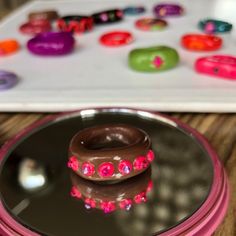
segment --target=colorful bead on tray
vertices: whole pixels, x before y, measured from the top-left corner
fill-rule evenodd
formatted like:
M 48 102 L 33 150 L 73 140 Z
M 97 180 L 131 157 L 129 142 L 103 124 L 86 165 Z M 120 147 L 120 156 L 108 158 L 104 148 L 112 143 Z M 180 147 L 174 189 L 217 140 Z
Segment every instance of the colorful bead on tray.
M 210 75 L 229 79 L 234 80 L 236 79 L 236 57 L 227 55 L 212 55 L 214 56 L 209 56 L 200 58 L 196 60 L 195 64 L 195 68 L 197 72 Z
M 93 18 L 88 16 L 70 15 L 68 15 L 57 20 L 57 25 L 58 29 L 62 31 L 67 32 L 83 33 L 87 31 L 91 31 L 93 28 Z
M 118 22 L 122 20 L 123 18 L 123 11 L 119 9 L 112 9 L 114 10 L 110 10 L 96 13 L 92 15 L 93 21 L 94 19 L 94 24 L 99 24 L 97 25 L 104 24 L 108 24 Z
M 123 9 L 123 13 L 126 15 L 131 16 L 139 15 L 145 12 L 146 11 L 145 7 L 141 6 L 130 6 L 128 7 L 127 7 Z
M 130 32 L 124 31 L 114 31 L 112 32 L 106 33 L 101 36 L 100 39 L 100 43 L 106 46 L 114 47 L 123 46 L 129 44 L 134 40 L 133 36 Z
M 154 5 L 153 11 L 157 18 L 158 17 L 163 17 L 174 16 L 178 16 L 183 15 L 184 11 L 183 7 L 181 5 L 175 4 L 159 4 L 155 6 Z
M 41 33 L 48 32 L 51 30 L 51 25 L 50 21 L 46 20 L 33 20 L 31 21 L 30 21 L 21 25 L 19 29 L 21 33 L 25 34 L 34 35 Z
M 203 30 L 206 33 L 224 33 L 229 32 L 231 31 L 233 26 L 229 23 L 224 21 L 213 19 L 204 19 L 206 20 L 201 20 L 198 25 L 199 25 L 199 28 Z
M 55 56 L 64 55 L 72 52 L 74 48 L 75 41 L 71 33 L 67 32 L 46 32 L 48 33 L 43 33 L 36 36 L 30 40 L 28 41 L 27 46 L 30 52 L 34 54 L 46 56 Z
M 6 90 L 12 88 L 14 86 L 15 86 L 18 81 L 18 79 L 17 75 L 11 72 L 0 70 L 0 91 L 2 90 Z
M 135 26 L 139 29 L 145 31 L 158 31 L 162 30 L 167 27 L 168 24 L 167 23 L 165 20 L 153 18 L 140 18 L 142 19 L 138 19 L 135 23 Z
M 44 11 L 38 11 L 29 13 L 28 17 L 29 21 L 36 20 L 47 20 L 51 21 L 56 19 L 58 18 L 58 14 L 57 11 L 53 10 L 46 10 Z
M 177 51 L 173 48 L 165 46 L 157 46 L 153 47 L 136 49 L 132 50 L 129 55 L 129 65 L 132 69 L 143 72 L 157 72 L 170 69 L 174 67 L 178 64 L 179 60 L 179 56 Z
M 4 56 L 10 54 L 12 54 L 18 51 L 20 47 L 19 43 L 17 43 L 19 42 L 13 39 L 6 39 L 1 41 L 0 42 L 0 56 Z
M 212 51 L 220 49 L 222 45 L 222 39 L 219 37 L 211 35 L 197 34 L 187 34 L 182 37 L 181 42 L 182 46 L 187 49 L 193 51 Z

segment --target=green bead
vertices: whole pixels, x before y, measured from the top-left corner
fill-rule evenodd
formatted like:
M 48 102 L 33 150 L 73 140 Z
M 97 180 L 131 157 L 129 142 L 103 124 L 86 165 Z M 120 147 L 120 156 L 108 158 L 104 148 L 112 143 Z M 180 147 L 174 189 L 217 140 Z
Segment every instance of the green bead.
M 138 71 L 147 72 L 157 72 L 166 70 L 170 69 L 174 67 L 178 64 L 179 60 L 179 56 L 177 51 L 175 49 L 165 46 L 157 46 L 153 47 L 136 49 L 132 50 L 129 54 L 129 66 L 133 69 Z

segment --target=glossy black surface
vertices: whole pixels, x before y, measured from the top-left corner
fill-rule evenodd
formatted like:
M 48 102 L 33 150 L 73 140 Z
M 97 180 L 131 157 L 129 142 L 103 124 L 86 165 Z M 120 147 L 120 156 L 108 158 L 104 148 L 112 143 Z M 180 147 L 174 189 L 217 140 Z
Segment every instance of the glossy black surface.
M 9 155 L 1 165 L 0 176 L 0 192 L 3 203 L 15 219 L 34 231 L 44 235 L 57 236 L 92 236 L 96 235 L 109 236 L 144 236 L 156 234 L 167 230 L 178 224 L 191 215 L 199 208 L 206 198 L 211 187 L 213 170 L 211 161 L 207 154 L 193 137 L 177 128 L 152 118 L 124 112 L 104 112 L 99 114 L 81 117 L 80 115 L 69 117 L 52 122 L 37 129 L 30 133 L 9 151 Z M 110 214 L 105 214 L 99 209 L 85 210 L 83 201 L 77 200 L 70 196 L 71 182 L 69 170 L 66 166 L 67 160 L 67 151 L 70 139 L 76 132 L 84 128 L 104 123 L 121 123 L 130 124 L 146 131 L 151 137 L 156 157 L 156 161 L 152 164 L 152 178 L 154 187 L 148 198 L 148 202 L 136 205 L 128 212 L 122 210 L 118 210 Z M 30 176 L 38 176 L 37 181 L 28 183 Z

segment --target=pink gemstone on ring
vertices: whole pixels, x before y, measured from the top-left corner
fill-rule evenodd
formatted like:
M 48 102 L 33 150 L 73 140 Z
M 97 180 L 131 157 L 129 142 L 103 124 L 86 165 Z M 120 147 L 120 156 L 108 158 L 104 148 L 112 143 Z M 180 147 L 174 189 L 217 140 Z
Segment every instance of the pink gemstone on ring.
M 153 184 L 152 180 L 150 180 L 147 187 L 147 192 L 150 192 L 153 188 Z
M 88 209 L 95 208 L 96 207 L 96 203 L 95 200 L 94 200 L 91 198 L 86 198 L 84 202 L 85 202 L 85 208 Z
M 121 209 L 124 209 L 128 211 L 131 209 L 132 205 L 132 200 L 130 199 L 123 199 L 120 203 L 119 205 Z
M 67 166 L 73 170 L 74 171 L 78 171 L 79 165 L 79 163 L 76 157 L 74 156 L 72 156 L 71 158 L 70 156 Z
M 86 162 L 82 164 L 82 173 L 87 176 L 92 176 L 95 172 L 95 168 L 93 164 L 89 162 Z
M 126 160 L 123 160 L 119 163 L 118 168 L 119 172 L 123 175 L 125 175 L 129 174 L 132 170 L 132 163 L 130 161 Z
M 151 162 L 154 160 L 155 156 L 153 151 L 151 150 L 149 150 L 146 156 L 148 161 Z
M 80 199 L 82 196 L 82 195 L 78 189 L 77 189 L 74 185 L 71 189 L 70 195 L 73 197 L 78 198 Z
M 101 164 L 100 165 L 98 169 L 98 172 L 100 176 L 105 178 L 107 177 L 111 177 L 114 173 L 114 165 L 110 162 L 105 162 Z
M 104 212 L 105 213 L 110 213 L 114 211 L 116 207 L 115 208 L 115 203 L 111 201 L 102 201 L 101 204 L 101 208 Z
M 141 193 L 136 195 L 134 198 L 135 203 L 139 204 L 143 202 L 146 202 L 147 201 L 146 192 L 141 192 Z
M 149 165 L 149 163 L 146 157 L 144 156 L 141 156 L 137 157 L 134 161 L 134 168 L 135 170 L 139 170 L 146 169 Z

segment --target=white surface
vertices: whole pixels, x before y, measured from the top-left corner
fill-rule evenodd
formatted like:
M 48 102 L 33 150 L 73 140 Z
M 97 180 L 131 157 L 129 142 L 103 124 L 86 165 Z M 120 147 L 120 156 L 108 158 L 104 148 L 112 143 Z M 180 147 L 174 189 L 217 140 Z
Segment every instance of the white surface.
M 0 111 L 61 111 L 92 106 L 125 106 L 147 108 L 163 111 L 195 111 L 236 112 L 236 81 L 229 81 L 207 76 L 196 74 L 192 68 L 194 60 L 200 56 L 205 56 L 210 54 L 189 52 L 181 48 L 179 42 L 182 35 L 191 32 L 200 32 L 197 27 L 198 20 L 208 17 L 212 17 L 228 21 L 236 25 L 236 0 L 192 0 L 178 1 L 186 8 L 186 16 L 168 19 L 169 27 L 161 32 L 143 32 L 135 29 L 133 23 L 138 17 L 126 17 L 122 23 L 114 24 L 107 26 L 96 27 L 94 31 L 81 36 L 76 36 L 77 46 L 73 54 L 62 57 L 41 57 L 30 54 L 24 46 L 30 37 L 18 33 L 18 25 L 26 21 L 28 13 L 35 10 L 54 8 L 58 10 L 61 15 L 72 14 L 90 14 L 96 11 L 117 7 L 123 7 L 133 4 L 144 4 L 148 9 L 147 16 L 152 16 L 152 8 L 158 1 L 148 0 L 123 1 L 97 0 L 66 0 L 64 1 L 36 1 L 24 6 L 6 19 L 0 25 L 0 40 L 9 37 L 17 38 L 22 45 L 22 50 L 17 54 L 0 59 L 0 69 L 13 71 L 21 77 L 21 81 L 15 88 L 0 93 Z M 127 61 L 129 51 L 138 47 L 154 46 L 152 45 L 167 45 L 177 49 L 181 57 L 181 62 L 177 68 L 165 72 L 152 74 L 135 72 L 128 68 Z M 123 30 L 130 30 L 137 40 L 132 44 L 121 48 L 107 48 L 100 45 L 97 40 L 101 34 L 114 29 Z M 214 53 L 224 53 L 236 55 L 236 39 L 234 30 L 231 34 L 223 35 L 224 45 L 222 49 Z

